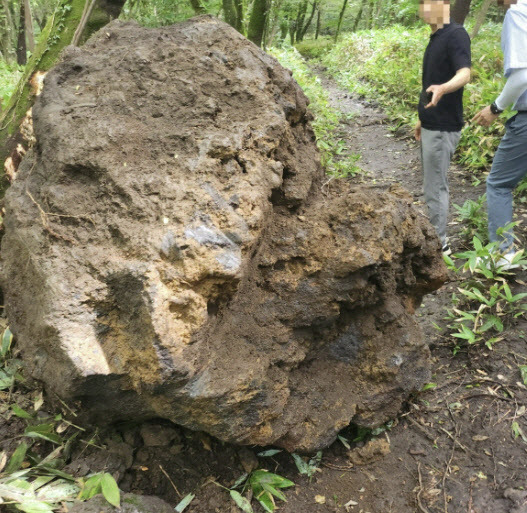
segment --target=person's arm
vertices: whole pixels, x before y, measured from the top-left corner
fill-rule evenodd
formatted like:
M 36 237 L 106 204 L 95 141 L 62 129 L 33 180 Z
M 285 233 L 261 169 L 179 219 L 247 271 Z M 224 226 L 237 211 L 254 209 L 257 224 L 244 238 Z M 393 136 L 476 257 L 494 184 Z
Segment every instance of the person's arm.
M 470 82 L 471 76 L 471 70 L 467 66 L 458 70 L 453 78 L 449 81 L 443 84 L 437 85 L 432 85 L 425 91 L 433 94 L 431 101 L 424 107 L 426 108 L 435 107 L 443 96 L 456 91 L 463 87 Z
M 422 128 L 420 119 L 418 121 L 414 129 L 414 136 L 415 140 L 419 142 L 421 139 L 421 128 Z
M 527 68 L 523 68 L 519 69 L 516 69 L 511 72 L 504 88 L 495 103 L 499 110 L 503 110 L 512 104 L 514 105 L 519 98 L 527 89 Z M 499 114 L 493 114 L 489 105 L 475 115 L 471 121 L 483 126 L 490 126 L 499 116 Z
M 509 76 L 505 86 L 500 95 L 496 100 L 495 103 L 499 110 L 505 110 L 508 106 L 515 104 L 519 98 L 527 89 L 527 68 L 523 68 L 519 69 L 514 69 Z

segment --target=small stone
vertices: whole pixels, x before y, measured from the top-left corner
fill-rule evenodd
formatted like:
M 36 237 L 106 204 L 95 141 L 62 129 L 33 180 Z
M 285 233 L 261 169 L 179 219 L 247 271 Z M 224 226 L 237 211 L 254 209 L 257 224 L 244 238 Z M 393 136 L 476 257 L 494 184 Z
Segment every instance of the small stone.
M 180 436 L 176 427 L 174 427 L 156 424 L 145 424 L 140 428 L 140 433 L 145 447 L 168 446 L 175 440 L 180 440 Z
M 326 497 L 321 495 L 316 495 L 315 498 L 315 502 L 319 504 L 325 504 L 326 502 Z

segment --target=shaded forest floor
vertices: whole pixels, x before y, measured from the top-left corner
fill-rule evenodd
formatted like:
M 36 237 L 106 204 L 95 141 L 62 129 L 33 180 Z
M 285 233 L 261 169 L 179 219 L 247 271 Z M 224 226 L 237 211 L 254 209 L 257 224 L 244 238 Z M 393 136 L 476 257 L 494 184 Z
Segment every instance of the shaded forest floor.
M 445 309 L 450 306 L 452 293 L 458 285 L 456 275 L 452 281 L 435 293 L 425 297 L 422 307 L 417 313 L 432 352 L 433 381 L 436 386 L 412 398 L 388 430 L 375 437 L 353 442 L 358 434 L 346 429 L 341 435 L 352 445 L 350 450 L 339 440 L 323 452 L 319 468 L 310 479 L 300 475 L 291 455 L 281 452 L 271 457 L 257 457 L 262 448 L 239 448 L 224 444 L 205 435 L 178 428 L 164 422 L 118 426 L 110 433 L 99 433 L 95 438 L 83 431 L 71 453 L 71 462 L 65 470 L 79 476 L 102 470 L 113 472 L 122 490 L 160 496 L 174 506 L 188 493 L 196 493 L 185 513 L 233 513 L 239 511 L 226 491 L 215 485 L 231 486 L 241 474 L 257 468 L 265 468 L 294 481 L 296 486 L 286 491 L 287 503 L 278 502 L 280 511 L 287 513 L 351 512 L 358 513 L 527 513 L 527 440 L 514 436 L 511 426 L 516 422 L 527 435 L 527 388 L 522 381 L 518 366 L 527 364 L 527 321 L 520 320 L 506 329 L 504 340 L 494 346 L 494 350 L 473 346 L 453 356 L 453 341 L 446 334 Z M 364 102 L 349 96 L 326 77 L 322 82 L 330 93 L 334 107 L 344 114 L 340 129 L 342 138 L 347 141 L 348 153 L 361 153 L 359 164 L 367 173 L 361 180 L 402 184 L 413 195 L 416 207 L 424 212 L 421 192 L 422 184 L 417 146 L 407 134 L 393 133 L 381 112 Z M 13 414 L 8 405 L 16 402 L 22 407 L 30 407 L 39 392 L 30 386 L 12 395 L 1 392 L 0 447 L 10 453 L 19 443 L 17 437 L 25 430 L 26 422 Z M 451 203 L 462 204 L 468 198 L 474 199 L 484 193 L 484 185 L 472 186 L 472 175 L 454 165 L 450 173 Z M 457 236 L 460 226 L 451 218 L 451 244 L 455 252 L 464 249 L 462 240 Z M 521 272 L 511 282 L 516 290 L 525 290 L 526 272 Z M 33 449 L 44 454 L 54 447 L 43 441 Z M 38 416 L 44 420 L 55 415 L 44 406 Z M 255 512 L 264 511 L 253 501 Z M 525 217 L 525 210 L 517 210 L 518 215 Z

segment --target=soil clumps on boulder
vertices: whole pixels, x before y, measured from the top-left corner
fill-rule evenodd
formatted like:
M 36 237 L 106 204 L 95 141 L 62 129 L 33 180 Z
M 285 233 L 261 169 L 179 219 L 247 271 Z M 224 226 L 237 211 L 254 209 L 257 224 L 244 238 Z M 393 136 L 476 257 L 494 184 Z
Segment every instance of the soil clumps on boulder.
M 170 27 L 149 30 L 132 23 L 112 22 L 80 49 L 69 50 L 61 63 L 49 73 L 34 111 L 36 146 L 22 164 L 18 177 L 6 196 L 6 232 L 2 242 L 2 280 L 8 317 L 32 374 L 63 400 L 78 402 L 82 413 L 96 423 L 160 417 L 238 444 L 274 444 L 290 450 L 310 451 L 330 444 L 350 421 L 365 427 L 377 426 L 395 415 L 405 398 L 429 379 L 429 352 L 413 314 L 424 294 L 438 288 L 446 279 L 439 243 L 429 223 L 413 209 L 411 197 L 401 188 L 354 185 L 342 180 L 326 181 L 320 164 L 306 98 L 288 71 L 226 24 L 207 16 Z

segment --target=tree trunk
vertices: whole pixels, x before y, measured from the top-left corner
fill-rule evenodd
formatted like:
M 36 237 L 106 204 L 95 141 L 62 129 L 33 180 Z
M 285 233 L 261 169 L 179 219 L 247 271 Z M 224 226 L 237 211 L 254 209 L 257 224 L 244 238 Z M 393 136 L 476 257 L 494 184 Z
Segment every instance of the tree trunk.
M 190 0 L 190 4 L 196 15 L 206 14 L 206 12 L 207 12 L 205 8 L 202 4 L 200 0 Z
M 290 43 L 293 46 L 295 43 L 296 26 L 295 21 L 291 20 L 289 25 Z
M 25 29 L 27 40 L 27 46 L 30 52 L 33 53 L 35 48 L 34 32 L 32 14 L 30 5 L 29 0 L 24 0 L 25 14 Z
M 24 2 L 20 2 L 20 11 L 18 31 L 17 44 L 17 63 L 20 65 L 25 65 L 27 62 L 27 50 L 26 46 L 25 23 L 25 7 Z
M 234 4 L 233 0 L 222 0 L 222 4 L 224 15 L 225 21 L 230 25 L 235 28 L 237 24 L 237 15 Z
M 477 35 L 484 21 L 488 11 L 490 7 L 494 0 L 485 0 L 484 4 L 483 4 L 478 12 L 475 24 L 472 31 L 470 36 L 473 40 Z
M 374 14 L 375 0 L 369 0 L 369 5 L 368 18 L 367 27 L 368 29 L 372 29 L 374 17 Z
M 357 29 L 360 21 L 361 20 L 365 5 L 367 0 L 362 0 L 359 10 L 355 19 L 354 24 L 352 30 L 354 33 Z
M 383 0 L 377 0 L 376 11 L 375 18 L 374 23 L 375 21 L 375 27 L 378 28 L 379 28 L 379 20 L 381 16 L 383 4 Z
M 295 38 L 296 42 L 300 42 L 301 38 L 302 30 L 304 21 L 307 10 L 308 0 L 303 0 L 299 5 L 296 21 L 296 31 Z
M 283 41 L 287 34 L 287 21 L 284 17 L 280 15 L 280 11 L 283 1 L 284 0 L 274 0 L 271 5 L 271 11 L 268 18 L 270 25 L 270 29 L 266 32 L 268 32 L 268 36 L 266 39 L 266 44 L 271 47 L 274 45 L 274 42 L 279 31 L 282 33 L 281 39 Z M 243 2 L 240 0 L 242 6 L 243 8 Z M 284 25 L 285 27 L 285 34 L 284 31 Z
M 245 13 L 244 12 L 244 0 L 233 0 L 234 7 L 236 12 L 236 23 L 235 27 L 239 32 L 243 34 L 244 33 L 243 28 L 243 22 Z
M 458 23 L 463 24 L 470 10 L 471 0 L 456 0 L 456 2 L 451 10 L 451 20 L 452 20 Z
M 262 45 L 268 12 L 267 0 L 254 0 L 253 6 L 249 22 L 247 38 L 261 48 Z
M 7 0 L 2 0 L 2 8 L 4 12 L 5 28 L 2 39 L 2 45 L 3 55 L 4 59 L 8 62 L 13 62 L 15 54 L 14 49 L 14 34 L 16 29 L 8 2 Z
M 335 35 L 335 42 L 337 42 L 341 27 L 346 8 L 348 3 L 348 0 L 344 0 L 339 16 L 338 23 Z
M 74 34 L 81 19 L 85 4 L 85 0 L 62 0 L 55 12 L 48 21 L 40 36 L 34 52 L 29 61 L 14 93 L 0 116 L 0 161 L 2 165 L 16 146 L 19 141 L 18 137 L 20 125 L 34 101 L 31 82 L 36 73 L 48 71 L 57 61 L 62 50 L 71 43 Z M 118 15 L 124 3 L 124 0 L 99 0 L 89 20 L 83 36 L 85 38 Z M 8 184 L 4 175 L 0 181 L 0 195 L 3 195 Z
M 309 17 L 307 21 L 301 29 L 300 36 L 300 40 L 301 42 L 304 38 L 311 24 L 318 6 L 318 0 L 313 0 L 313 2 L 311 12 Z
M 317 14 L 317 19 L 315 35 L 315 40 L 317 40 L 319 36 L 320 32 L 321 20 L 321 10 L 319 7 Z

